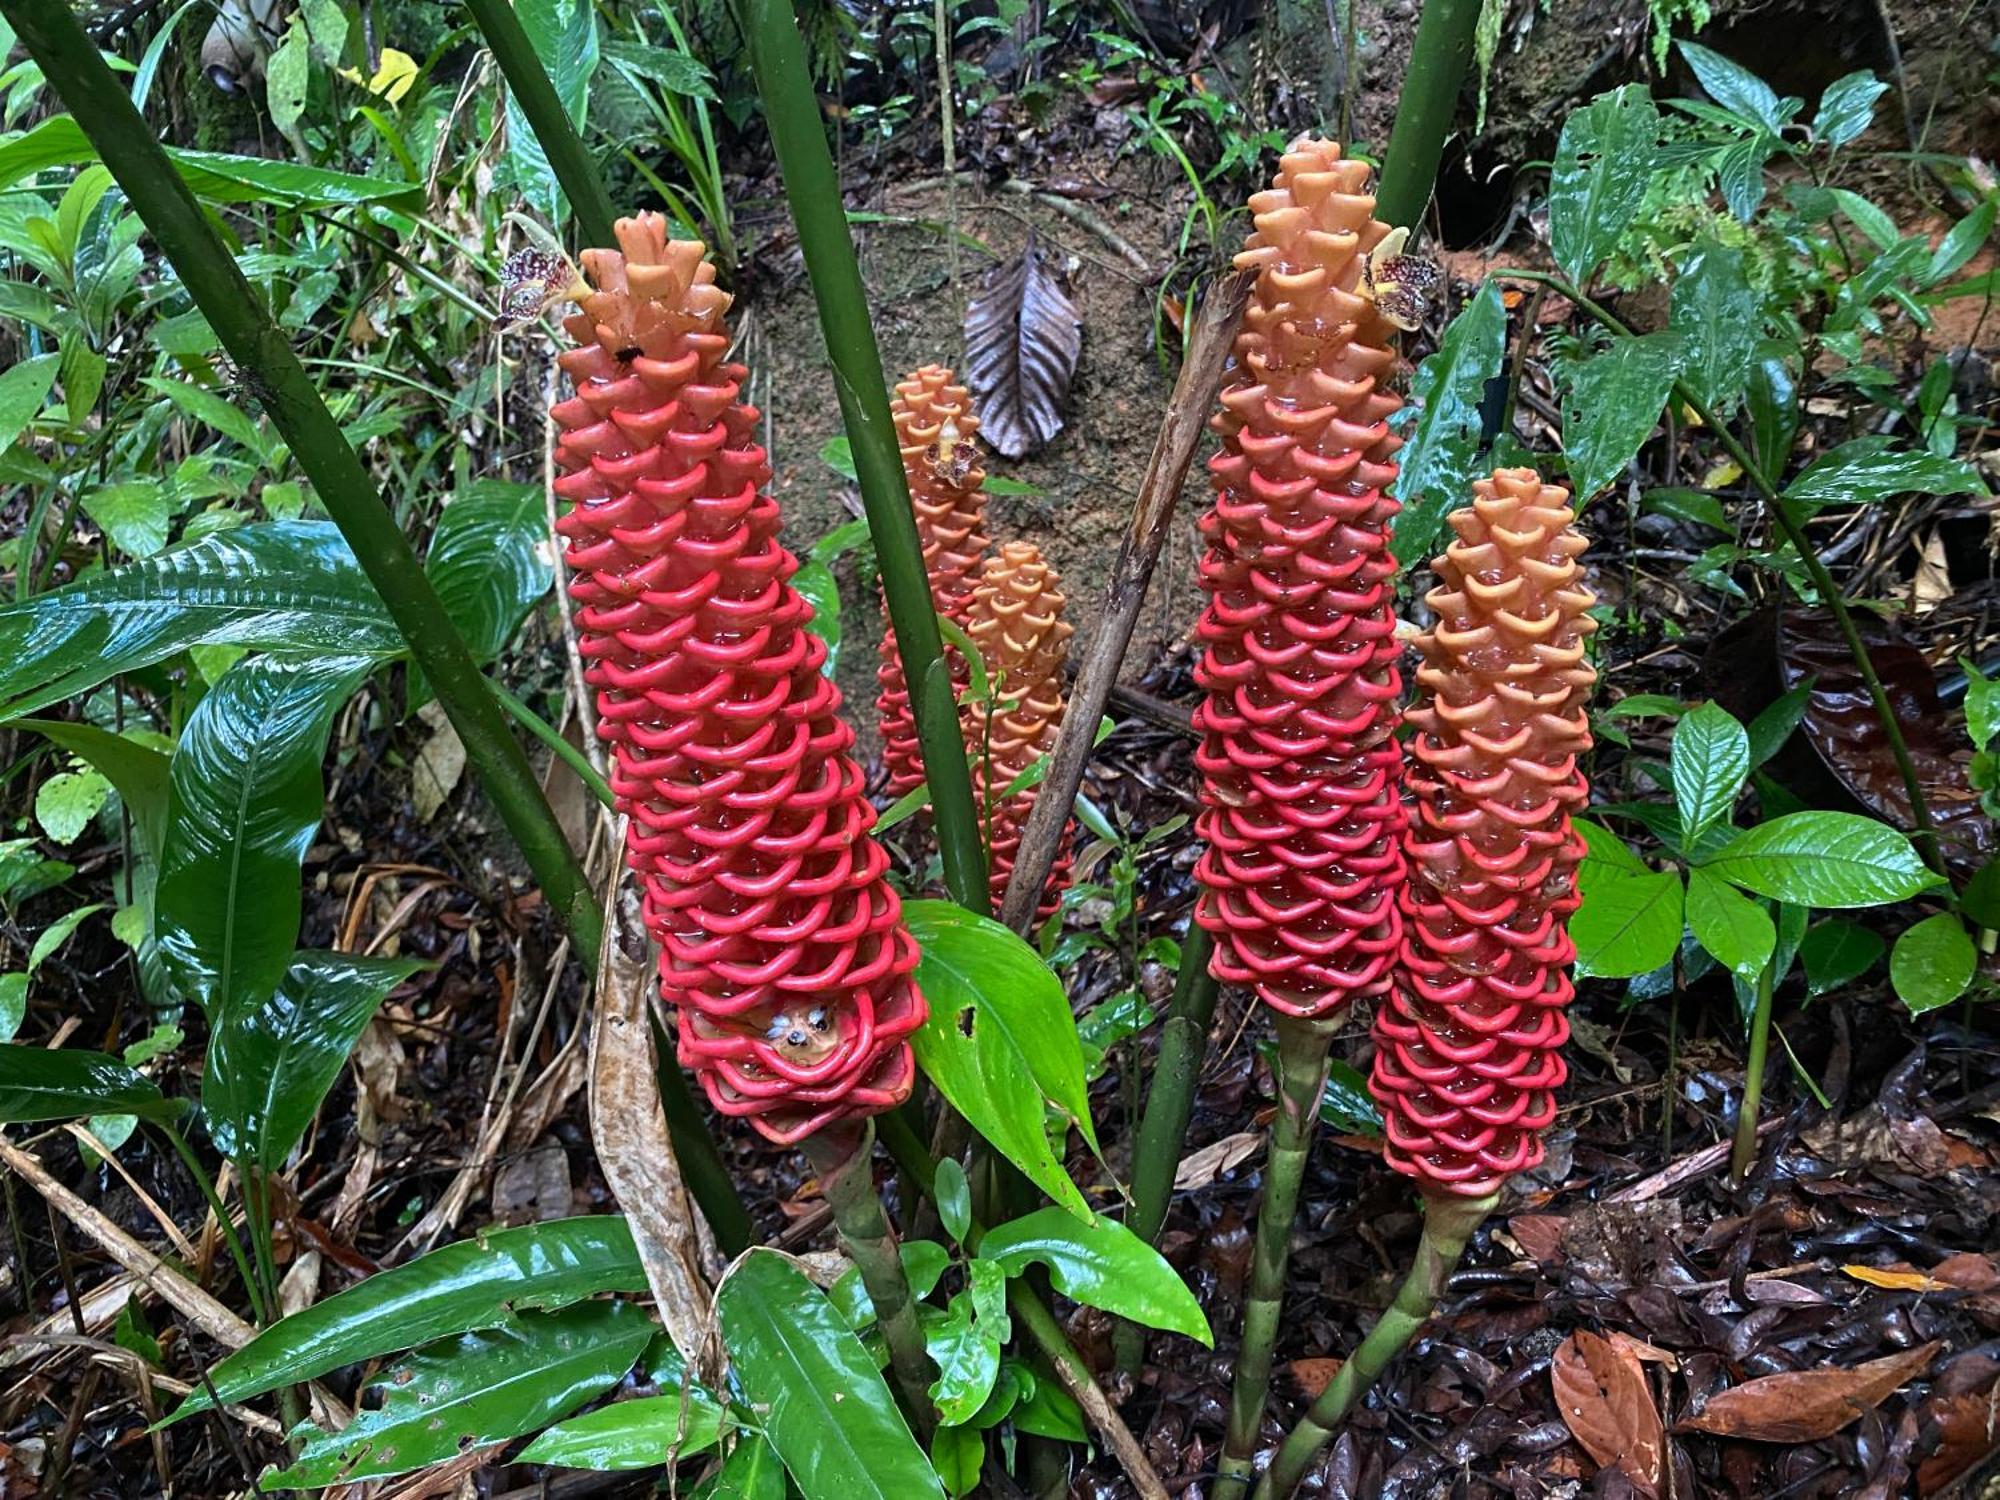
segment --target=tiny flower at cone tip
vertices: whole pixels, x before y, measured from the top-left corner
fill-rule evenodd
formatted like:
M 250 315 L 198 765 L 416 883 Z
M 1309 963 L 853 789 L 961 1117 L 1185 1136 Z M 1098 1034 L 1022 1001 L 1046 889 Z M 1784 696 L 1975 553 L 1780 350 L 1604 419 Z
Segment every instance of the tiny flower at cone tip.
M 1396 988 L 1374 1019 L 1376 1054 L 1371 1090 L 1382 1104 L 1389 1164 L 1433 1190 L 1478 1199 L 1543 1158 L 1542 1133 L 1554 1117 L 1574 953 L 1565 924 L 1579 903 L 1576 878 L 1584 848 L 1570 821 L 1589 795 L 1578 757 L 1591 746 L 1585 704 L 1596 675 L 1585 656 L 1594 600 L 1578 560 L 1586 545 L 1564 491 L 1519 468 L 1476 482 L 1474 504 L 1449 517 L 1456 538 L 1433 565 L 1440 584 L 1426 596 L 1437 623 L 1417 638 L 1419 703 L 1408 711 L 1410 820 L 1404 838 L 1410 876 L 1401 896 L 1404 930 Z
M 1402 402 L 1384 386 L 1395 368 L 1394 325 L 1367 287 L 1367 257 L 1392 234 L 1375 216 L 1369 169 L 1329 142 L 1302 138 L 1282 157 L 1271 188 L 1250 198 L 1255 228 L 1235 262 L 1258 273 L 1214 424 L 1223 446 L 1211 463 L 1216 502 L 1201 524 L 1207 548 L 1199 573 L 1209 600 L 1196 632 L 1204 651 L 1195 676 L 1206 696 L 1195 712 L 1202 800 L 1199 922 L 1216 937 L 1212 972 L 1292 1017 L 1329 1017 L 1354 998 L 1385 993 L 1401 936 L 1396 894 L 1403 881 L 1396 704 L 1401 690 L 1388 532 L 1398 504 L 1388 495 L 1398 443 L 1386 423 Z
M 661 992 L 676 1014 L 680 1054 L 716 1106 L 779 1144 L 895 1106 L 908 1096 L 914 1070 L 907 1038 L 926 1014 L 912 977 L 917 955 L 886 872 L 837 689 L 821 672 L 826 647 L 805 627 L 812 610 L 790 583 L 798 561 L 783 547 L 755 410 L 738 400 L 745 369 L 725 360 L 729 303 L 698 243 L 669 241 L 665 219 L 649 213 L 617 224 L 618 248 L 586 251 L 577 310 L 564 324 L 576 346 L 558 356 L 575 392 L 551 412 L 559 430 L 557 495 L 574 507 L 561 520 L 587 678 L 598 693 L 599 733 L 613 751 L 613 790 L 628 819 L 627 861 L 641 882 L 645 922 L 660 947 Z

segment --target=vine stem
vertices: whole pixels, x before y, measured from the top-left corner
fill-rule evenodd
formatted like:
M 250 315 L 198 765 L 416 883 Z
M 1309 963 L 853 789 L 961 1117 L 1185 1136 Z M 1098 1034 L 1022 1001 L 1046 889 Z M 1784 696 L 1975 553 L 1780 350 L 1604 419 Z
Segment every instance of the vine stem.
M 1498 1193 L 1474 1200 L 1443 1193 L 1425 1193 L 1422 1235 L 1412 1267 L 1389 1308 L 1338 1371 L 1307 1413 L 1286 1437 L 1254 1493 L 1254 1500 L 1287 1500 L 1347 1415 L 1387 1366 L 1406 1347 L 1430 1315 L 1463 1254 L 1467 1242 L 1498 1201 Z
M 1773 1007 L 1774 975 L 1771 962 L 1767 962 L 1760 970 L 1757 978 L 1744 1085 L 1731 1159 L 1731 1184 L 1738 1186 L 1746 1179 L 1756 1160 L 1762 1087 L 1765 1074 Z
M 1263 1193 L 1242 1322 L 1242 1336 L 1224 1447 L 1213 1492 L 1216 1500 L 1237 1500 L 1250 1485 L 1257 1442 L 1267 1402 L 1292 1233 L 1305 1166 L 1318 1123 L 1335 1023 L 1282 1017 L 1278 1020 L 1277 1111 L 1270 1129 Z
M 874 1184 L 872 1163 L 875 1132 L 871 1121 L 833 1125 L 807 1138 L 801 1147 L 814 1168 L 845 1247 L 859 1269 L 890 1354 L 891 1367 L 920 1436 L 927 1441 L 936 1424 L 929 1390 L 935 1371 L 928 1354 L 897 1243 Z
M 1767 507 L 1780 530 L 1795 549 L 1822 603 L 1829 609 L 1866 690 L 1878 722 L 1888 742 L 1910 804 L 1913 839 L 1925 864 L 1954 890 L 1938 845 L 1936 830 L 1921 779 L 1895 711 L 1840 590 L 1797 517 L 1759 461 L 1694 391 L 1677 378 L 1672 388 L 1674 399 L 1695 414 L 1742 470 Z M 1568 298 L 1600 324 L 1622 338 L 1635 336 L 1623 322 L 1566 280 L 1546 273 L 1509 269 L 1492 273 L 1507 279 L 1546 284 Z

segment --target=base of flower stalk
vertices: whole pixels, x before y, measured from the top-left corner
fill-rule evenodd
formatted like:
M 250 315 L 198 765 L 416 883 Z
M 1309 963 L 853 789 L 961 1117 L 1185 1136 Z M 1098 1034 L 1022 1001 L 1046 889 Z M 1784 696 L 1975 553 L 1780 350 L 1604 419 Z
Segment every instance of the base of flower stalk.
M 1253 1260 L 1244 1305 L 1241 1347 L 1234 1381 L 1227 1433 L 1213 1490 L 1214 1500 L 1235 1500 L 1248 1489 L 1254 1474 L 1253 1462 L 1267 1401 L 1292 1233 L 1305 1166 L 1319 1119 L 1336 1021 L 1279 1017 L 1277 1066 L 1278 1110 L 1269 1132 L 1264 1192 L 1259 1211 Z
M 816 1172 L 824 1196 L 832 1210 L 841 1242 L 858 1268 L 889 1352 L 891 1367 L 918 1435 L 927 1441 L 935 1423 L 929 1388 L 935 1378 L 896 1241 L 873 1181 L 872 1158 L 875 1135 L 873 1122 L 835 1124 L 806 1139 L 801 1147 Z
M 1423 1230 L 1413 1265 L 1389 1307 L 1281 1445 L 1255 1491 L 1252 1500 L 1287 1500 L 1349 1413 L 1391 1361 L 1408 1345 L 1435 1307 L 1472 1234 L 1498 1204 L 1498 1192 L 1476 1200 L 1434 1191 L 1425 1193 Z

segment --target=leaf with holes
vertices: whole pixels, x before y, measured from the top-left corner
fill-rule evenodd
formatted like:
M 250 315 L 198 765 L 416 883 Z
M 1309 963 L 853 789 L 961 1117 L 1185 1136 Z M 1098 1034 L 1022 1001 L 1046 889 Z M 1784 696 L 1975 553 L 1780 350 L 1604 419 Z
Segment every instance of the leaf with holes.
M 1664 1472 L 1665 1438 L 1662 1419 L 1638 1359 L 1632 1351 L 1587 1330 L 1577 1330 L 1556 1347 L 1551 1364 L 1551 1379 L 1558 1412 L 1579 1444 L 1600 1467 L 1618 1467 L 1635 1488 L 1648 1497 L 1658 1496 Z
M 1644 86 L 1633 84 L 1600 96 L 1568 117 L 1561 132 L 1551 183 L 1548 218 L 1554 258 L 1572 280 L 1580 285 L 1609 256 L 1643 200 L 1653 170 L 1660 125 L 1658 113 Z
M 1041 448 L 1063 428 L 1070 387 L 1081 352 L 1082 332 L 1076 309 L 1042 250 L 1031 240 L 1021 255 L 990 270 L 982 294 L 969 304 L 965 322 L 967 381 L 978 400 L 982 436 L 1005 457 L 1017 459 Z
M 1404 564 L 1429 556 L 1443 528 L 1446 513 L 1463 504 L 1474 479 L 1480 477 L 1479 450 L 1484 428 L 1482 406 L 1488 382 L 1501 374 L 1508 322 L 1498 283 L 1489 280 L 1446 328 L 1435 351 L 1420 363 L 1412 379 L 1411 397 L 1421 407 L 1398 458 L 1398 474 L 1392 490 L 1403 506 L 1395 520 L 1391 551 Z

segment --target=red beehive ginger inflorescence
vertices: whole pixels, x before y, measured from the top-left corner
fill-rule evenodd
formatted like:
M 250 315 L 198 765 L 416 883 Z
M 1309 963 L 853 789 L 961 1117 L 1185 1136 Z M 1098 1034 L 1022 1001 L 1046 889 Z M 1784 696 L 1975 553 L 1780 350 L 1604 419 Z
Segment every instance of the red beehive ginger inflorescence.
M 976 805 L 988 812 L 991 841 L 991 899 L 997 908 L 1004 895 L 1039 787 L 1031 786 L 1003 795 L 1022 773 L 1054 748 L 1064 714 L 1063 673 L 1072 626 L 1062 618 L 1066 603 L 1056 573 L 1031 542 L 1008 542 L 986 563 L 968 609 L 966 627 L 979 652 L 992 689 L 992 704 L 971 703 L 965 727 L 974 759 Z M 1038 918 L 1045 921 L 1057 908 L 1073 864 L 1067 832 L 1039 904 Z
M 1586 545 L 1565 491 L 1520 468 L 1475 483 L 1475 502 L 1449 518 L 1458 537 L 1432 565 L 1441 583 L 1427 596 L 1437 624 L 1418 638 L 1420 703 L 1408 712 L 1412 817 L 1405 839 L 1411 873 L 1403 894 L 1404 940 L 1397 992 L 1376 1014 L 1373 1091 L 1384 1107 L 1388 1161 L 1432 1190 L 1479 1198 L 1542 1158 L 1541 1133 L 1554 1116 L 1574 955 L 1565 922 L 1578 905 L 1577 869 L 1585 849 L 1570 819 L 1588 800 L 1578 758 L 1591 744 L 1584 702 L 1596 676 L 1585 655 L 1594 600 L 1578 560 Z
M 1353 997 L 1385 992 L 1400 933 L 1395 893 L 1402 879 L 1396 702 L 1400 692 L 1388 534 L 1397 504 L 1387 493 L 1398 443 L 1385 421 L 1402 403 L 1383 386 L 1395 363 L 1392 322 L 1375 303 L 1366 258 L 1391 232 L 1374 217 L 1368 169 L 1325 141 L 1298 141 L 1282 158 L 1272 188 L 1251 197 L 1255 230 L 1236 262 L 1259 272 L 1215 421 L 1223 449 L 1211 462 L 1217 501 L 1201 524 L 1208 547 L 1199 574 L 1210 599 L 1197 630 L 1205 651 L 1196 676 L 1207 696 L 1195 712 L 1202 805 L 1199 922 L 1216 937 L 1212 971 L 1221 980 L 1247 985 L 1290 1017 L 1328 1017 Z
M 559 356 L 576 392 L 552 412 L 561 431 L 556 492 L 575 507 L 561 519 L 588 678 L 597 689 L 601 736 L 613 749 L 613 790 L 630 818 L 627 859 L 643 883 L 645 921 L 661 948 L 661 989 L 678 1017 L 679 1051 L 720 1111 L 748 1119 L 766 1138 L 788 1145 L 835 1121 L 873 1115 L 906 1099 L 914 1071 L 907 1039 L 926 1014 L 912 975 L 917 956 L 885 869 L 837 689 L 821 672 L 826 648 L 806 627 L 812 610 L 790 583 L 798 561 L 783 547 L 755 410 L 737 400 L 745 369 L 725 361 L 727 297 L 697 243 L 668 241 L 664 219 L 648 213 L 618 222 L 619 249 L 585 252 L 586 289 L 565 327 L 580 346 Z
M 984 473 L 974 439 L 979 423 L 968 392 L 945 367 L 930 364 L 896 385 L 891 406 L 934 605 L 939 614 L 963 627 L 990 543 L 985 527 Z M 893 633 L 885 627 L 880 646 L 877 704 L 888 793 L 895 800 L 915 789 L 925 779 L 912 707 Z M 956 689 L 965 687 L 966 669 L 956 650 L 946 647 Z

